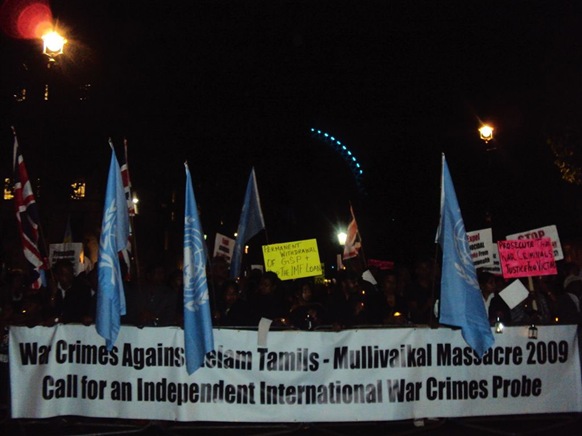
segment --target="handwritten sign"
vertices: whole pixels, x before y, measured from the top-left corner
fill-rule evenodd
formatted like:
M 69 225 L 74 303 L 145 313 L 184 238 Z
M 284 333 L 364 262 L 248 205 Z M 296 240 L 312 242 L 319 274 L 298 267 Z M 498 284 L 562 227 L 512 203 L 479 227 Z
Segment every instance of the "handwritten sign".
M 488 267 L 484 267 L 482 270 L 485 272 L 488 272 L 495 275 L 502 275 L 502 271 L 500 262 L 499 257 L 499 253 L 497 244 L 492 244 L 491 249 L 492 262 L 492 266 Z
M 317 242 L 315 239 L 305 240 L 285 243 L 266 245 L 262 246 L 265 266 L 267 271 L 275 272 L 281 280 L 288 280 L 321 275 L 323 273 L 318 251 Z
M 547 237 L 551 239 L 554 251 L 554 260 L 562 260 L 564 257 L 558 233 L 556 225 L 551 225 L 522 232 L 506 236 L 506 240 L 511 240 L 536 239 L 543 238 Z
M 557 270 L 554 255 L 554 251 L 551 238 L 541 238 L 539 239 L 532 239 L 512 240 L 498 241 L 498 249 L 504 278 L 512 278 L 536 276 L 557 274 Z
M 488 267 L 493 267 L 492 244 L 492 229 L 489 228 L 475 231 L 467 232 L 467 238 L 471 255 L 474 264 L 476 268 Z

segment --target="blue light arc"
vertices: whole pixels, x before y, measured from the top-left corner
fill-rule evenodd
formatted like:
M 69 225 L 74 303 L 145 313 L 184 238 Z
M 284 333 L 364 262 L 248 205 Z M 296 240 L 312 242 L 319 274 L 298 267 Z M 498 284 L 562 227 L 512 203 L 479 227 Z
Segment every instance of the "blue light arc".
M 329 133 L 312 127 L 310 130 L 313 137 L 331 146 L 333 150 L 340 154 L 349 167 L 354 177 L 358 191 L 362 194 L 366 194 L 363 185 L 363 170 L 354 153 L 349 149 L 347 145 L 342 142 L 337 138 Z

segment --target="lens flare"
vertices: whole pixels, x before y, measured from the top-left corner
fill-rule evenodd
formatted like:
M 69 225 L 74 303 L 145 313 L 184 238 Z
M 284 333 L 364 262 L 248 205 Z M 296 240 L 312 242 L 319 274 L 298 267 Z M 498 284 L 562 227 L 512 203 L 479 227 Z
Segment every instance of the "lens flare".
M 2 5 L 0 9 L 0 24 L 4 32 L 8 35 L 14 38 L 25 39 L 38 39 L 52 29 L 53 25 L 53 19 L 52 12 L 49 5 L 48 0 L 7 0 Z

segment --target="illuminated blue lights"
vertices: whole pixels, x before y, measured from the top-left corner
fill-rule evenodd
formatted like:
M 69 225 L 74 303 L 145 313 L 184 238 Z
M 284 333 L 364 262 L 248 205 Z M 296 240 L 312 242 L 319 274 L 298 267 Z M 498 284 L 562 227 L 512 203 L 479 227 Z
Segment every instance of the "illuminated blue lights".
M 310 129 L 314 137 L 329 144 L 339 153 L 349 166 L 355 179 L 357 186 L 361 193 L 364 193 L 361 177 L 363 175 L 363 171 L 355 156 L 345 145 L 333 136 L 326 132 L 313 128 Z

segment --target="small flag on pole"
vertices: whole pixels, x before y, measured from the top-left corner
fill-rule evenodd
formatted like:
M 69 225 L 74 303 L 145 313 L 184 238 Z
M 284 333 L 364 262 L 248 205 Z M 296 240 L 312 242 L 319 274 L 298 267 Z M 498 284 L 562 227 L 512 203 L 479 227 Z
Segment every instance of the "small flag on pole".
M 232 259 L 230 271 L 231 278 L 239 278 L 242 261 L 242 256 L 245 243 L 260 231 L 265 228 L 265 224 L 262 212 L 254 168 L 253 168 L 250 175 L 246 190 L 243 206 L 240 217 L 236 240 L 232 255 Z
M 353 209 L 350 205 L 350 210 L 352 218 L 348 226 L 346 239 L 344 247 L 343 260 L 345 260 L 357 257 L 361 246 L 361 242 L 359 239 L 359 234 L 357 222 L 354 214 Z
M 443 250 L 439 322 L 443 324 L 460 327 L 465 341 L 479 357 L 483 356 L 494 343 L 494 337 L 490 327 L 483 297 L 477 279 L 476 270 L 472 260 L 463 220 L 461 214 L 453 184 L 445 158 L 443 153 L 442 159 L 441 194 L 441 210 L 440 223 L 437 231 L 436 240 Z
M 129 216 L 134 217 L 136 213 L 136 208 L 133 200 L 132 187 L 128 164 L 128 151 L 127 140 L 124 139 L 124 160 L 120 167 L 121 175 Z M 131 240 L 133 232 L 131 219 L 130 217 L 129 226 L 129 234 L 127 246 L 121 251 L 121 255 L 126 267 L 126 272 L 125 277 L 126 281 L 130 281 L 132 276 L 131 265 L 132 251 L 133 249 Z
M 193 191 L 191 177 L 187 163 L 185 163 L 186 176 L 184 230 L 184 246 L 183 250 L 184 264 L 183 274 L 184 292 L 184 338 L 187 373 L 191 374 L 203 365 L 205 355 L 214 349 L 214 344 L 208 287 L 206 273 L 206 257 L 204 236 L 198 214 L 197 206 Z
M 124 161 L 120 167 L 124 190 L 127 204 L 128 210 L 130 216 L 134 216 L 136 211 L 135 210 L 135 206 L 133 202 L 132 190 L 132 186 L 131 181 L 128 164 L 128 151 L 127 140 L 124 140 Z
M 25 258 L 31 265 L 33 270 L 31 287 L 34 289 L 39 289 L 46 284 L 44 273 L 46 266 L 39 244 L 40 234 L 40 224 L 37 206 L 32 188 L 24 162 L 24 160 L 19 148 L 16 134 L 13 129 L 14 135 L 13 164 L 14 174 L 14 195 L 17 224 Z
M 107 350 L 111 350 L 117 338 L 120 328 L 120 317 L 126 313 L 125 298 L 119 257 L 119 253 L 127 246 L 129 233 L 129 221 L 128 212 L 120 169 L 111 141 L 112 154 L 107 183 L 98 258 L 98 284 L 96 322 L 96 330 L 106 341 Z

